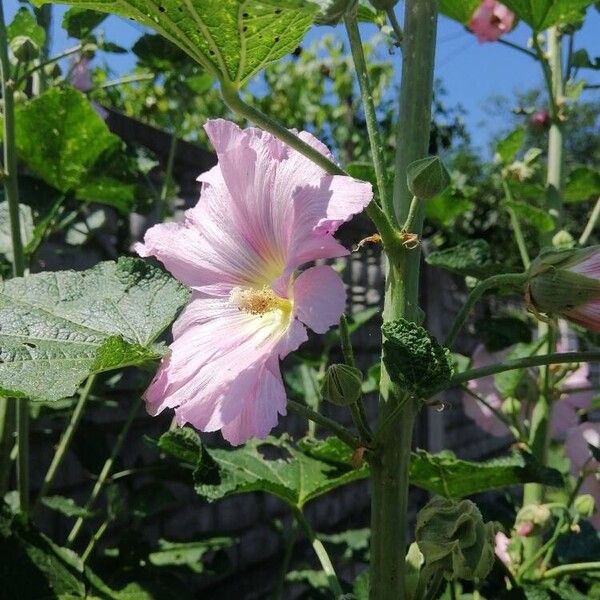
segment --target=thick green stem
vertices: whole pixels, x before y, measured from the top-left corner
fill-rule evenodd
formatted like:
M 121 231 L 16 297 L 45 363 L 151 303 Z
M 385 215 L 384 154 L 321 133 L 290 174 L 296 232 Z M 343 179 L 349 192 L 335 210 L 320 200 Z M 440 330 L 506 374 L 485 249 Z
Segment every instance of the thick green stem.
M 62 436 L 43 481 L 34 510 L 39 504 L 43 497 L 47 495 L 50 490 L 57 472 L 64 458 L 79 424 L 89 397 L 95 379 L 95 375 L 91 375 L 87 380 L 65 430 Z
M 3 132 L 4 182 L 5 194 L 9 209 L 10 226 L 13 255 L 13 273 L 16 278 L 25 275 L 25 259 L 21 234 L 15 128 L 14 99 L 14 83 L 10 78 L 10 68 L 7 43 L 7 36 L 4 18 L 3 3 L 0 1 L 0 75 L 4 108 L 3 113 Z M 18 446 L 17 473 L 20 507 L 21 513 L 27 516 L 29 509 L 29 409 L 27 399 L 19 399 L 17 405 L 17 440 Z
M 558 229 L 562 213 L 562 193 L 564 182 L 564 163 L 563 116 L 562 111 L 564 90 L 563 85 L 561 42 L 562 34 L 556 26 L 547 30 L 547 55 L 542 52 L 536 37 L 534 35 L 535 48 L 540 58 L 550 102 L 551 122 L 548 145 L 548 159 L 546 183 L 546 209 L 554 218 Z M 549 381 L 549 373 L 547 368 L 544 375 L 544 387 L 533 410 L 529 441 L 532 452 L 541 464 L 545 464 L 548 444 L 549 427 L 552 411 L 551 397 L 552 391 Z M 540 504 L 544 498 L 544 489 L 541 484 L 529 483 L 524 486 L 524 504 Z M 543 542 L 540 534 L 528 537 L 524 544 L 524 556 L 529 561 L 536 555 Z M 541 236 L 541 242 L 544 247 L 552 246 L 553 230 Z M 555 335 L 550 331 L 549 338 L 550 353 L 555 348 Z M 540 337 L 547 329 L 547 325 L 542 323 L 539 328 Z
M 418 408 L 416 402 L 391 382 L 384 366 L 381 374 L 379 415 L 380 423 L 387 423 L 378 433 L 379 450 L 372 459 L 371 561 L 370 600 L 397 600 L 404 597 L 405 557 L 408 528 L 408 479 L 414 422 Z M 397 227 L 406 221 L 413 197 L 406 183 L 407 167 L 411 162 L 427 156 L 429 144 L 437 15 L 437 0 L 406 0 L 405 7 L 402 74 L 395 169 L 393 214 L 389 216 Z M 404 249 L 398 261 L 389 261 L 383 314 L 384 322 L 401 318 L 419 322 L 419 275 L 421 254 L 418 248 L 410 251 Z M 416 212 L 412 233 L 421 234 L 423 221 L 423 209 L 421 205 Z M 397 423 L 396 427 L 386 425 L 392 415 Z
M 373 97 L 372 87 L 370 82 L 360 34 L 355 13 L 345 17 L 345 23 L 360 89 L 375 173 L 379 196 L 383 207 L 388 216 L 393 214 L 392 198 L 388 192 L 385 161 L 382 144 Z
M 90 512 L 94 505 L 101 491 L 109 476 L 115 461 L 120 452 L 128 432 L 141 404 L 141 399 L 137 399 L 133 403 L 126 420 L 113 446 L 111 454 L 105 462 L 96 482 L 89 498 L 85 505 L 85 512 Z M 77 537 L 83 524 L 83 518 L 79 517 L 75 523 L 67 538 L 67 545 L 71 546 Z
M 590 562 L 586 563 L 575 563 L 562 565 L 548 570 L 542 575 L 542 579 L 549 579 L 572 574 L 600 571 L 600 562 Z
M 299 524 L 305 532 L 312 546 L 324 572 L 326 574 L 329 585 L 336 599 L 343 596 L 343 592 L 333 566 L 330 558 L 325 548 L 308 522 L 301 509 L 294 507 L 294 514 Z
M 470 313 L 474 306 L 485 293 L 492 289 L 503 287 L 520 287 L 524 285 L 527 279 L 527 274 L 512 273 L 514 274 L 504 274 L 493 276 L 480 282 L 471 292 L 466 301 L 457 315 L 444 343 L 445 347 L 451 347 L 460 331 L 464 325 Z
M 579 245 L 584 246 L 588 241 L 600 217 L 600 199 L 599 197 L 591 213 L 585 228 L 581 236 L 578 241 Z

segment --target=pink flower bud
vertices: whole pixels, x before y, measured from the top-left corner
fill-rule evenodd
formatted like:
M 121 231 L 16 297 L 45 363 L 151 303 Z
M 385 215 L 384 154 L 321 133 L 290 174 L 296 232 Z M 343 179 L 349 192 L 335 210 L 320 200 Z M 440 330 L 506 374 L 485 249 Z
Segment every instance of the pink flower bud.
M 550 116 L 547 110 L 541 110 L 534 113 L 531 118 L 531 126 L 535 129 L 543 129 L 549 126 L 550 122 Z
M 526 537 L 530 536 L 533 532 L 535 528 L 534 523 L 530 521 L 526 521 L 521 523 L 517 526 L 516 531 L 517 535 L 521 537 Z
M 502 35 L 509 32 L 514 25 L 515 15 L 507 7 L 496 0 L 483 0 L 478 8 L 473 15 L 469 23 L 469 27 L 476 36 L 480 43 L 497 41 Z
M 526 296 L 532 308 L 541 313 L 560 316 L 593 331 L 600 332 L 600 245 L 587 248 L 545 252 L 533 261 L 529 270 L 530 278 L 526 286 Z

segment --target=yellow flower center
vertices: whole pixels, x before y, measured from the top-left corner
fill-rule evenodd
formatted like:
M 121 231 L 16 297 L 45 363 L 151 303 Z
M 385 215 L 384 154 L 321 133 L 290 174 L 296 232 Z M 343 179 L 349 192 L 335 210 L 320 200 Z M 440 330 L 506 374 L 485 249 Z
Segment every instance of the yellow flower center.
M 230 298 L 231 302 L 241 310 L 248 313 L 256 315 L 263 315 L 272 311 L 278 310 L 286 315 L 290 313 L 292 309 L 292 304 L 291 300 L 277 296 L 270 287 L 265 285 L 261 289 L 236 287 L 231 291 Z

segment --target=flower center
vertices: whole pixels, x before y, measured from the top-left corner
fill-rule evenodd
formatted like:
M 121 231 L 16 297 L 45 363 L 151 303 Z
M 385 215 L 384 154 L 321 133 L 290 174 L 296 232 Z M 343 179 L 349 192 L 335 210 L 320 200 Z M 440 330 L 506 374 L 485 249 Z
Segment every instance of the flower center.
M 265 285 L 261 289 L 236 287 L 231 292 L 230 297 L 230 301 L 243 311 L 255 315 L 262 315 L 272 311 L 279 310 L 286 314 L 291 312 L 292 306 L 292 302 L 288 299 L 277 296 L 270 287 Z

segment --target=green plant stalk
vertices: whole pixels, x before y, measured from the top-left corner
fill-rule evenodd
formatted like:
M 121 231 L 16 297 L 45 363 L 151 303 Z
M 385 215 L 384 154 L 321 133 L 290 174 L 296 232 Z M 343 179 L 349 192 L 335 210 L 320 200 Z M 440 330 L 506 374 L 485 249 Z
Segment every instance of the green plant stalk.
M 562 210 L 562 193 L 564 185 L 564 158 L 563 121 L 562 108 L 564 91 L 563 86 L 561 32 L 556 26 L 547 30 L 547 57 L 541 50 L 534 34 L 535 49 L 539 56 L 545 78 L 550 104 L 551 124 L 549 134 L 545 208 L 553 216 L 558 227 L 560 223 Z M 531 421 L 530 444 L 533 454 L 542 465 L 546 463 L 550 419 L 552 410 L 551 396 L 551 386 L 548 385 L 549 375 L 545 373 L 544 378 L 545 386 L 534 408 Z M 540 504 L 544 497 L 544 488 L 541 484 L 531 483 L 524 485 L 523 504 Z M 541 535 L 534 535 L 524 540 L 524 554 L 526 559 L 531 559 L 543 542 Z M 542 247 L 552 246 L 553 231 L 541 236 Z M 538 327 L 540 336 L 547 331 L 547 325 L 542 323 Z M 555 337 L 550 335 L 549 351 L 554 350 Z
M 344 20 L 360 89 L 367 128 L 379 196 L 384 212 L 389 216 L 393 214 L 392 200 L 388 192 L 385 161 L 383 151 L 383 145 L 381 139 L 369 76 L 355 11 L 351 12 Z
M 335 434 L 343 441 L 351 447 L 355 449 L 361 446 L 360 441 L 349 431 L 344 427 L 335 421 L 326 417 L 306 406 L 295 401 L 287 399 L 287 407 L 294 412 L 314 422 Z
M 528 269 L 531 261 L 528 252 L 521 226 L 518 218 L 513 208 L 508 206 L 507 211 L 509 215 L 515 238 L 521 258 L 522 263 L 525 269 Z M 502 179 L 502 183 L 506 199 L 511 203 L 513 199 L 509 186 L 505 179 Z
M 371 600 L 397 600 L 404 597 L 405 557 L 408 527 L 408 479 L 414 422 L 419 406 L 391 381 L 383 364 L 380 384 L 379 423 L 387 423 L 390 416 L 395 415 L 397 426 L 380 427 L 378 434 L 380 446 L 371 463 L 372 474 L 370 596 Z M 429 144 L 436 32 L 437 28 L 437 0 L 406 0 L 405 5 L 402 74 L 397 132 L 397 144 L 392 221 L 396 227 L 405 222 L 410 210 L 412 195 L 407 185 L 407 168 L 409 164 L 427 155 Z M 421 253 L 419 248 L 409 251 L 403 248 L 399 261 L 388 260 L 383 318 L 384 322 L 402 318 L 411 321 L 419 321 L 419 277 Z M 414 221 L 413 234 L 421 234 L 424 216 L 422 204 L 418 209 Z
M 40 51 L 40 56 L 39 61 L 43 62 L 47 59 L 51 45 L 52 21 L 52 4 L 47 4 L 43 6 L 33 8 L 38 25 L 45 31 L 45 39 Z M 38 70 L 34 75 L 32 85 L 34 95 L 37 96 L 44 92 L 47 88 L 47 79 L 46 75 L 42 70 Z
M 10 67 L 8 54 L 7 37 L 2 1 L 0 4 L 0 76 L 4 106 L 3 115 L 3 136 L 4 182 L 5 194 L 9 207 L 9 214 L 13 256 L 13 276 L 18 277 L 25 275 L 25 259 L 21 233 L 18 181 L 14 102 L 14 83 L 10 78 Z M 17 403 L 17 416 L 16 420 L 18 452 L 17 463 L 17 477 L 19 496 L 20 512 L 27 517 L 29 510 L 29 410 L 27 399 L 19 399 Z
M 386 11 L 390 24 L 393 30 L 396 37 L 398 46 L 402 47 L 402 43 L 404 38 L 404 34 L 402 28 L 399 23 L 396 16 L 394 7 L 389 7 Z
M 0 498 L 3 498 L 8 488 L 11 470 L 11 450 L 14 443 L 13 436 L 15 429 L 15 400 L 11 398 L 6 398 L 2 397 L 0 400 Z
M 584 246 L 588 241 L 600 217 L 600 199 L 599 197 L 591 213 L 585 228 L 583 232 L 578 241 L 578 245 Z
M 245 103 L 240 97 L 237 88 L 221 80 L 221 89 L 223 98 L 228 107 L 234 112 L 242 116 L 276 137 L 309 159 L 332 175 L 348 175 L 341 167 L 322 154 L 317 150 L 302 140 L 296 135 L 271 118 L 255 108 Z M 366 213 L 376 226 L 381 236 L 384 247 L 388 255 L 397 255 L 401 250 L 401 241 L 395 229 L 389 219 L 374 200 L 366 207 Z
M 52 485 L 57 472 L 64 458 L 80 422 L 82 416 L 95 380 L 96 375 L 90 375 L 87 380 L 84 387 L 81 392 L 77 403 L 71 415 L 70 419 L 57 447 L 40 489 L 34 508 L 35 511 L 43 497 L 47 495 Z
M 402 227 L 402 232 L 411 232 L 415 222 L 420 206 L 421 200 L 415 196 L 411 201 L 408 215 Z
M 46 66 L 67 57 L 77 53 L 82 49 L 82 45 L 78 43 L 78 45 L 66 50 L 59 54 L 53 57 L 38 63 L 26 72 L 23 75 L 16 79 L 15 88 L 24 82 L 31 76 L 38 71 L 42 69 Z
M 113 446 L 112 451 L 109 457 L 105 462 L 96 482 L 89 498 L 85 505 L 85 511 L 90 513 L 101 491 L 109 476 L 115 461 L 122 447 L 128 432 L 139 409 L 141 404 L 141 398 L 137 398 L 133 403 L 126 419 Z M 67 538 L 67 546 L 71 546 L 74 542 L 79 534 L 84 521 L 83 517 L 78 517 L 74 525 Z
M 95 547 L 102 537 L 106 531 L 109 525 L 111 520 L 110 518 L 106 518 L 94 533 L 91 538 L 87 546 L 81 556 L 82 563 L 85 563 L 89 557 Z
M 297 521 L 304 531 L 312 545 L 316 555 L 327 578 L 331 589 L 336 599 L 343 596 L 343 592 L 333 566 L 330 558 L 325 548 L 306 518 L 301 509 L 297 507 L 293 507 L 294 515 Z
M 168 213 L 168 192 L 172 179 L 175 158 L 178 140 L 177 133 L 177 128 L 172 134 L 167 161 L 164 179 L 160 194 L 159 209 L 160 220 L 163 221 Z
M 526 48 L 519 45 L 511 42 L 502 38 L 496 40 L 497 43 L 511 48 L 524 54 L 535 60 L 538 60 L 538 55 L 531 51 Z
M 274 600 L 284 600 L 284 590 L 286 577 L 292 557 L 298 534 L 297 521 L 292 521 L 290 530 L 286 535 L 282 535 L 285 549 L 279 577 L 277 583 L 273 596 Z
M 492 289 L 500 287 L 520 287 L 524 285 L 527 280 L 527 275 L 522 273 L 506 274 L 496 275 L 482 281 L 473 288 L 466 301 L 457 315 L 449 332 L 443 344 L 449 348 L 452 346 L 458 334 L 464 325 L 470 313 L 474 306 L 485 293 Z
M 600 571 L 600 562 L 590 562 L 586 563 L 576 563 L 561 565 L 548 570 L 542 575 L 542 579 L 549 579 L 571 574 L 592 572 L 593 571 Z

